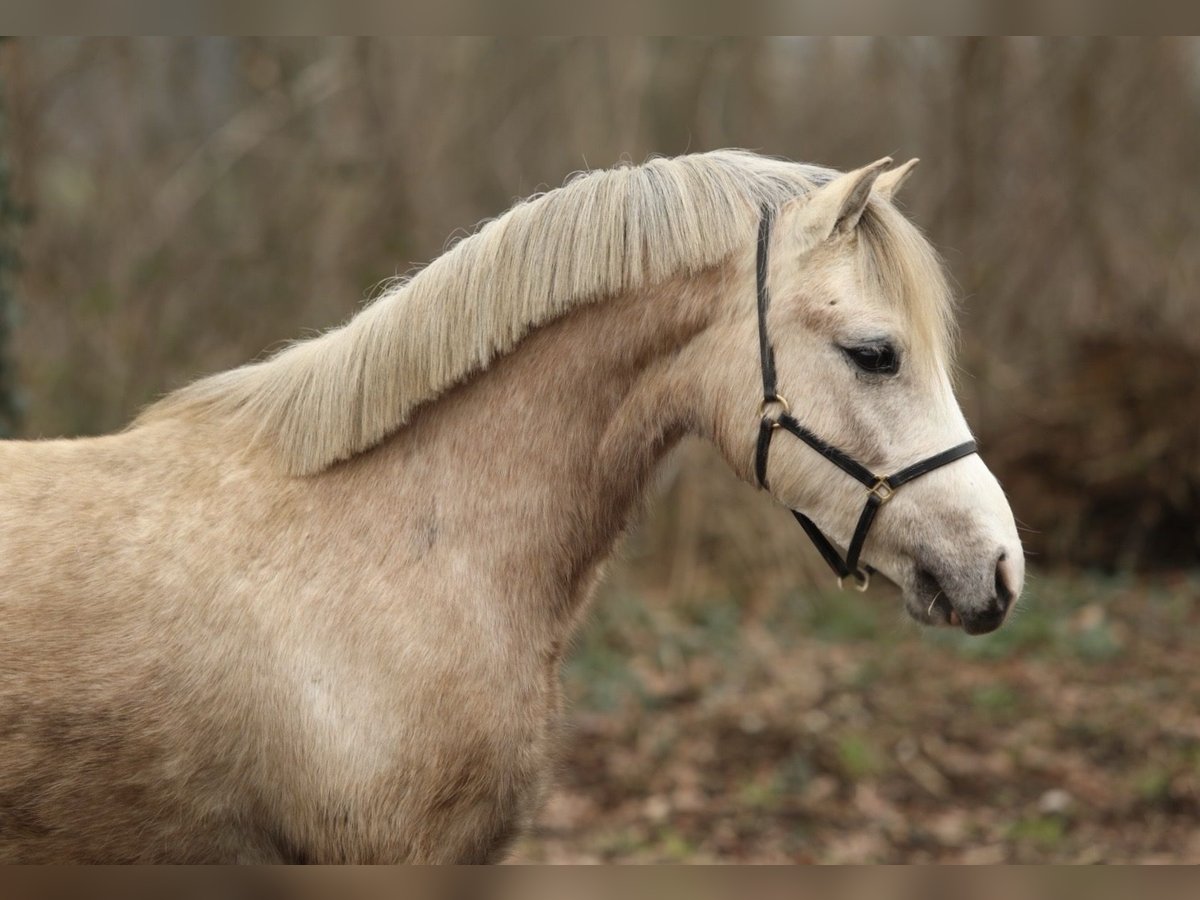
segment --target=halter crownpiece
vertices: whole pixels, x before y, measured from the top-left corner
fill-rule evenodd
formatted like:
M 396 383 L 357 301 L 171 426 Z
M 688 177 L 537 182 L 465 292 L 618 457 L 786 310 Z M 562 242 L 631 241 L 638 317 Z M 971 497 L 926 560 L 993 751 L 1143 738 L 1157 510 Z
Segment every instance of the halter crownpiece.
M 758 328 L 763 391 L 755 464 L 756 478 L 763 489 L 768 490 L 767 470 L 772 437 L 777 429 L 783 429 L 804 442 L 863 485 L 867 491 L 866 501 L 844 558 L 813 521 L 796 509 L 791 512 L 837 577 L 839 588 L 846 577 L 853 576 L 858 590 L 866 591 L 873 570 L 868 566 L 859 569 L 860 554 L 880 507 L 890 500 L 901 486 L 959 459 L 977 452 L 975 441 L 968 441 L 913 464 L 889 476 L 879 476 L 845 452 L 827 443 L 808 430 L 792 416 L 790 406 L 778 390 L 774 355 L 767 329 L 767 315 L 770 299 L 768 284 L 769 246 L 775 210 L 770 204 L 763 204 L 758 233 L 756 268 Z M 780 412 L 773 419 L 769 413 L 774 406 Z

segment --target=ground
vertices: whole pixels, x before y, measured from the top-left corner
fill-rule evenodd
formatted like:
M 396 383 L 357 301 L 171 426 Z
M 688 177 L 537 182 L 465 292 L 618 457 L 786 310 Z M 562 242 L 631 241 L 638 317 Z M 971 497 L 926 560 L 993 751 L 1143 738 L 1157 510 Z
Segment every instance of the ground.
M 762 607 L 712 597 L 673 608 L 616 591 L 601 598 L 566 671 L 572 726 L 554 791 L 535 828 L 514 850 L 516 862 L 1200 862 L 1200 572 L 1147 579 L 1035 575 L 1023 605 L 1001 631 L 982 638 L 905 622 L 895 592 L 790 593 Z

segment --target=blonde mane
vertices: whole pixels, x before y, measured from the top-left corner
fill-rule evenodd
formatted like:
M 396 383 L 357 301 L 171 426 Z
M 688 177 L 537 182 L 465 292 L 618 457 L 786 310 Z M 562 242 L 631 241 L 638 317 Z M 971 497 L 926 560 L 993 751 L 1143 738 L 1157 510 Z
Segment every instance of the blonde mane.
M 751 242 L 762 203 L 779 204 L 830 180 L 833 170 L 780 161 L 741 151 L 716 151 L 577 175 L 562 187 L 521 202 L 448 250 L 416 275 L 398 283 L 343 326 L 314 339 L 293 344 L 271 358 L 199 380 L 148 407 L 136 424 L 165 417 L 203 413 L 240 420 L 277 452 L 286 471 L 309 475 L 372 447 L 405 424 L 415 410 L 512 349 L 530 331 L 577 306 L 714 266 Z M 873 198 L 861 225 L 867 263 L 909 309 L 916 333 L 924 335 L 937 353 L 947 345 L 949 297 L 936 255 L 915 227 L 886 202 Z

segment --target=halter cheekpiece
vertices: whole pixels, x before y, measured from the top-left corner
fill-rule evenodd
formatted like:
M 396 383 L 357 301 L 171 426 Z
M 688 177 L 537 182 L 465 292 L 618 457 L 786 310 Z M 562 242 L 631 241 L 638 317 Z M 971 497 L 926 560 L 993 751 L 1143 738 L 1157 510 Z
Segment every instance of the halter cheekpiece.
M 756 478 L 763 489 L 768 489 L 767 470 L 772 437 L 777 429 L 783 429 L 804 442 L 863 485 L 868 493 L 845 558 L 813 521 L 799 511 L 792 510 L 793 515 L 836 575 L 840 587 L 845 577 L 853 576 L 858 589 L 865 591 L 869 585 L 870 567 L 859 568 L 860 555 L 871 527 L 881 506 L 888 502 L 900 487 L 939 468 L 978 451 L 975 442 L 969 441 L 915 463 L 889 476 L 879 476 L 845 452 L 827 443 L 808 430 L 792 416 L 789 404 L 778 391 L 774 355 L 767 329 L 767 315 L 770 299 L 768 284 L 769 246 L 775 209 L 769 204 L 763 204 L 758 233 L 756 275 L 758 325 L 763 392 L 755 464 Z M 772 406 L 782 410 L 773 419 L 770 414 Z

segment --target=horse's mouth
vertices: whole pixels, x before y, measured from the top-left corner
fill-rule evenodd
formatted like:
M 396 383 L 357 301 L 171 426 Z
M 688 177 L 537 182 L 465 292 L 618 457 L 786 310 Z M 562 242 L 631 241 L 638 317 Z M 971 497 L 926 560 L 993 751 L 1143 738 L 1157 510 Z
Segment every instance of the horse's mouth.
M 960 627 L 962 623 L 958 614 L 935 576 L 927 570 L 919 569 L 916 573 L 914 590 L 906 597 L 906 608 L 910 616 L 921 624 L 928 626 Z
M 910 589 L 906 594 L 906 607 L 909 614 L 921 624 L 933 626 L 946 626 L 960 628 L 967 635 L 983 635 L 994 631 L 1002 625 L 1014 600 L 1014 593 L 998 575 L 996 593 L 987 603 L 977 606 L 963 606 L 962 596 L 958 594 L 959 604 L 955 603 L 938 578 L 927 569 L 916 569 Z

